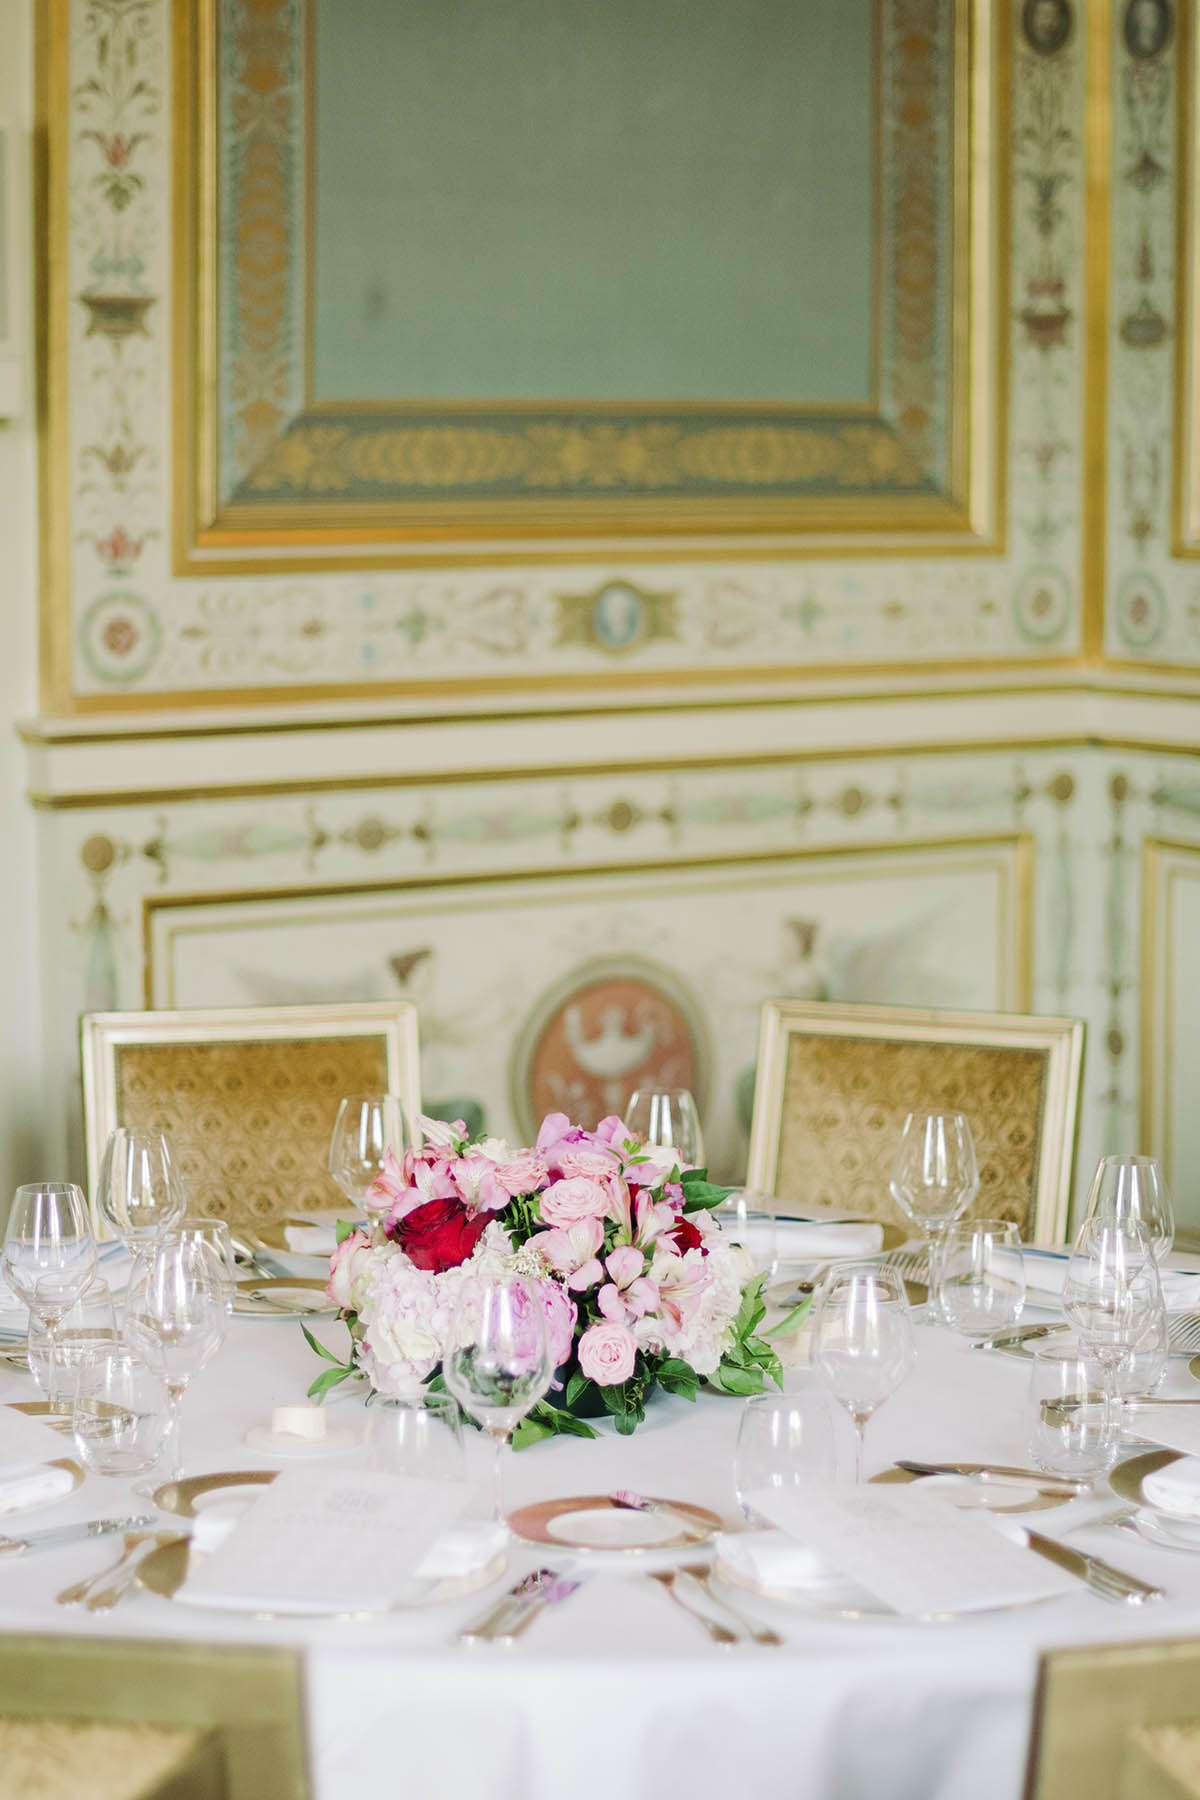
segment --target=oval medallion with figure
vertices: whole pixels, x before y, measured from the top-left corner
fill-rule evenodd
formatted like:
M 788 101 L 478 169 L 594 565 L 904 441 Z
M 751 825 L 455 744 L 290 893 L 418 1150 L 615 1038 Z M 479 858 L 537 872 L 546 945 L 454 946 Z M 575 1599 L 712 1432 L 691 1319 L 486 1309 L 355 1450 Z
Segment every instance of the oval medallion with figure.
M 620 1113 L 632 1091 L 641 1088 L 687 1087 L 704 1108 L 709 1061 L 701 1009 L 672 972 L 632 959 L 613 959 L 582 965 L 542 997 L 519 1035 L 512 1066 L 513 1110 L 523 1133 L 532 1137 L 545 1113 L 561 1111 L 588 1130 L 608 1114 Z

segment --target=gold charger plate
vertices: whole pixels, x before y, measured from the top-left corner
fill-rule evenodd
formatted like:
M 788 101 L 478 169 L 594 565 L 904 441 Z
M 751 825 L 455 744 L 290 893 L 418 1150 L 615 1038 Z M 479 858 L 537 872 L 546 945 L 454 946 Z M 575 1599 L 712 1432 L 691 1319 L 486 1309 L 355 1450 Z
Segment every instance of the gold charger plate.
M 269 1619 L 295 1619 L 307 1617 L 347 1620 L 367 1620 L 395 1612 L 446 1603 L 473 1594 L 504 1576 L 508 1559 L 503 1552 L 467 1575 L 427 1582 L 411 1595 L 380 1611 L 334 1611 L 319 1609 L 309 1613 L 229 1606 L 215 1599 L 204 1604 L 204 1609 Z M 191 1545 L 189 1538 L 181 1536 L 170 1540 L 146 1555 L 138 1565 L 137 1576 L 139 1585 L 165 1598 L 172 1599 L 187 1577 Z
M 692 1503 L 668 1499 L 657 1501 L 687 1523 L 679 1526 L 663 1513 L 618 1507 L 608 1495 L 584 1495 L 537 1502 L 510 1513 L 508 1522 L 512 1532 L 528 1541 L 584 1553 L 642 1553 L 695 1547 L 723 1527 L 718 1514 Z
M 1145 1498 L 1141 1487 L 1145 1478 L 1172 1463 L 1183 1459 L 1183 1453 L 1173 1450 L 1163 1449 L 1126 1459 L 1111 1470 L 1108 1479 L 1113 1492 L 1120 1498 L 1167 1518 L 1177 1517 L 1163 1511 Z M 1200 1523 L 1199 1521 L 1180 1521 L 1186 1523 Z
M 1187 1365 L 1188 1374 L 1200 1381 L 1200 1354 L 1191 1358 Z
M 165 1483 L 153 1491 L 152 1500 L 161 1510 L 183 1517 L 191 1518 L 196 1516 L 196 1501 L 208 1495 L 238 1489 L 269 1485 L 276 1477 L 278 1471 L 254 1470 L 221 1472 L 187 1478 Z
M 245 1278 L 238 1282 L 233 1307 L 234 1315 L 250 1317 L 305 1317 L 336 1313 L 337 1307 L 326 1295 L 327 1282 L 323 1279 L 297 1276 Z
M 873 1484 L 906 1484 L 917 1481 L 931 1482 L 955 1504 L 967 1508 L 976 1508 L 999 1514 L 1039 1511 L 1061 1506 L 1077 1496 L 1040 1491 L 1032 1479 L 1027 1486 L 1018 1487 L 1011 1484 L 988 1483 L 982 1479 L 949 1475 L 921 1476 L 911 1471 L 893 1467 L 884 1470 L 869 1478 Z
M 72 1409 L 52 1409 L 49 1400 L 6 1402 L 10 1409 L 41 1420 L 51 1429 L 65 1435 L 71 1435 L 73 1430 Z M 111 1403 L 98 1402 L 97 1412 L 116 1412 L 121 1409 Z

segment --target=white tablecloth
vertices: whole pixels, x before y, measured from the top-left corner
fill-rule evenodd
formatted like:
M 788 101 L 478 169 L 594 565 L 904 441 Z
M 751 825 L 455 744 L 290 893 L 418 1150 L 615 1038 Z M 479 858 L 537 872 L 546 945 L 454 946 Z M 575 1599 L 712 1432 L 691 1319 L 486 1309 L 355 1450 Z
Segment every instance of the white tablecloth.
M 719 1649 L 645 1576 L 589 1566 L 589 1580 L 566 1604 L 546 1611 L 511 1650 L 457 1647 L 455 1629 L 482 1610 L 502 1585 L 447 1606 L 357 1622 L 267 1622 L 214 1613 L 144 1594 L 104 1618 L 54 1606 L 54 1592 L 113 1558 L 112 1538 L 0 1562 L 0 1618 L 3 1628 L 292 1643 L 308 1652 L 312 1755 L 317 1799 L 526 1800 L 660 1800 L 665 1792 L 722 1800 L 733 1794 L 769 1794 L 779 1800 L 872 1795 L 874 1800 L 1016 1800 L 1021 1790 L 1037 1654 L 1045 1646 L 1200 1632 L 1200 1555 L 1161 1550 L 1111 1528 L 1080 1530 L 1071 1540 L 1169 1588 L 1169 1601 L 1139 1610 L 1107 1604 L 1082 1589 L 1052 1603 L 939 1626 L 823 1619 L 747 1598 L 746 1604 L 787 1635 L 787 1648 Z M 659 1397 L 635 1437 L 621 1440 L 603 1423 L 601 1441 L 551 1440 L 507 1459 L 508 1503 L 625 1487 L 707 1503 L 736 1523 L 730 1468 L 740 1402 L 708 1395 L 695 1404 Z M 972 1350 L 939 1328 L 921 1327 L 918 1370 L 867 1429 L 868 1471 L 899 1457 L 1024 1461 L 1022 1414 L 1029 1364 Z M 269 1419 L 273 1405 L 300 1400 L 316 1366 L 293 1320 L 236 1321 L 220 1357 L 192 1384 L 183 1411 L 187 1472 L 285 1466 L 244 1447 L 245 1430 Z M 129 1484 L 91 1476 L 70 1500 L 21 1520 L 31 1528 L 125 1509 Z M 330 1402 L 335 1422 L 363 1424 L 362 1400 L 350 1394 Z M 30 1378 L 4 1372 L 0 1401 L 32 1397 Z M 1173 1360 L 1165 1391 L 1200 1393 L 1182 1361 Z M 515 1547 L 505 1585 L 541 1559 L 532 1546 Z M 1037 1515 L 1044 1529 L 1061 1529 L 1066 1508 Z M 852 1471 L 850 1425 L 842 1418 L 845 1474 Z M 335 1343 L 342 1329 L 333 1322 L 321 1330 Z

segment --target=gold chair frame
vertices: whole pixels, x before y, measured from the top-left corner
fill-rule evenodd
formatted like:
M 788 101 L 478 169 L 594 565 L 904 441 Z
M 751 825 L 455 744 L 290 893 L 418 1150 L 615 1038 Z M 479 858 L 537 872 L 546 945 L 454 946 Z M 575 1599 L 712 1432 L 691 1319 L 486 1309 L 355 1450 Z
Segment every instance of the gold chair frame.
M 215 1212 L 236 1224 L 266 1225 L 297 1211 L 332 1209 L 346 1202 L 323 1171 L 338 1101 L 348 1092 L 385 1091 L 397 1094 L 410 1121 L 420 1114 L 419 1055 L 416 1008 L 408 1001 L 375 1001 L 319 1005 L 85 1014 L 81 1034 L 87 1172 L 93 1204 L 105 1143 L 114 1126 L 132 1124 L 165 1130 L 174 1142 L 193 1211 Z M 231 1208 L 224 1191 L 235 1187 L 250 1197 L 240 1209 Z
M 1023 1800 L 1180 1800 L 1197 1792 L 1194 1776 L 1200 1730 L 1200 1640 L 1195 1638 L 1065 1647 L 1044 1652 L 1040 1657 Z M 1188 1767 L 1183 1779 L 1170 1767 L 1181 1760 Z
M 1015 1218 L 1028 1241 L 1049 1245 L 1067 1240 L 1085 1035 L 1084 1023 L 1076 1019 L 780 1000 L 763 1004 L 747 1185 L 809 1211 L 864 1215 L 890 1222 L 905 1222 L 887 1189 L 891 1161 L 907 1112 L 922 1106 L 942 1106 L 966 1112 L 975 1137 L 981 1179 L 974 1214 Z

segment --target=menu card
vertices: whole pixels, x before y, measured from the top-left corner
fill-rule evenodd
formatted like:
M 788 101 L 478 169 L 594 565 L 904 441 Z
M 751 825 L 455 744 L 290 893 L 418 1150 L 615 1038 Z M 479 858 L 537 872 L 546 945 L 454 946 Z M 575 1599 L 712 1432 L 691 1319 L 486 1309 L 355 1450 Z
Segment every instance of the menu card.
M 902 1613 L 947 1613 L 1010 1605 L 1057 1595 L 1075 1586 L 1072 1577 L 1006 1536 L 981 1512 L 959 1510 L 937 1493 L 923 1492 L 919 1482 L 911 1486 L 866 1486 L 758 1491 L 746 1497 L 754 1510 L 820 1555 L 823 1560 L 876 1594 L 884 1603 Z
M 271 1611 L 385 1611 L 402 1594 L 413 1573 L 439 1537 L 466 1507 L 471 1493 L 465 1484 L 423 1480 L 360 1470 L 315 1470 L 307 1467 L 281 1471 L 210 1556 L 196 1559 L 177 1598 L 212 1605 Z

